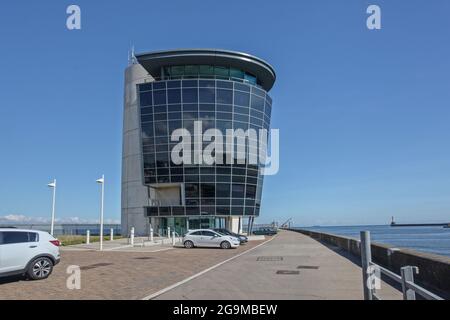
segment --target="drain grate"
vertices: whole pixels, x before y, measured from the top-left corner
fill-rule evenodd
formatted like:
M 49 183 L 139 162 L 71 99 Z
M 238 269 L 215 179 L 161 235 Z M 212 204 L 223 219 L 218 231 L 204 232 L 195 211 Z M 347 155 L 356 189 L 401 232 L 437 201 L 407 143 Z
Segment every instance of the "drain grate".
M 300 273 L 299 271 L 293 270 L 279 270 L 275 273 L 281 275 L 299 275 Z
M 283 261 L 283 257 L 279 256 L 259 256 L 261 257 L 257 257 L 257 261 Z
M 98 263 L 96 264 L 85 266 L 80 267 L 80 270 L 88 270 L 106 266 L 113 265 L 113 263 Z
M 315 270 L 319 269 L 319 266 L 311 266 L 305 265 L 301 265 L 296 268 L 298 269 L 310 269 Z
M 137 257 L 133 259 L 140 260 L 147 260 L 154 259 L 154 257 Z

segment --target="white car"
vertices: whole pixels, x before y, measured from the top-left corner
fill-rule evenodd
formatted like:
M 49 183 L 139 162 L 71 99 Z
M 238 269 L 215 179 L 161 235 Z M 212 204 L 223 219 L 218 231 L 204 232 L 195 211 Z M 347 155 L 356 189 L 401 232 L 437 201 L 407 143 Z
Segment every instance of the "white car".
M 60 262 L 60 254 L 59 250 L 60 242 L 48 233 L 43 231 L 8 228 L 0 228 L 0 277 L 23 274 L 34 280 L 39 280 L 47 278 L 52 272 L 54 266 Z
M 235 237 L 227 235 L 221 234 L 212 230 L 208 229 L 198 229 L 196 230 L 191 230 L 186 233 L 183 238 L 183 243 L 185 248 L 202 247 L 219 247 L 224 249 L 235 248 L 240 246 L 240 240 Z

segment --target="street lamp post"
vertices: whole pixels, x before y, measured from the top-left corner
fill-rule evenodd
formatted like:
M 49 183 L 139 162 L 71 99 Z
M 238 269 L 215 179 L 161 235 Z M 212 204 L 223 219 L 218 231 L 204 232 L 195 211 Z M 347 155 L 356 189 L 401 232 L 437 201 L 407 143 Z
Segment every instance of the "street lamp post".
M 95 182 L 101 184 L 101 201 L 100 220 L 100 251 L 104 250 L 103 249 L 103 224 L 104 206 L 104 187 L 105 179 L 103 174 L 102 177 Z
M 53 182 L 49 183 L 48 186 L 49 187 L 53 189 L 52 207 L 51 224 L 50 233 L 53 237 L 54 233 L 54 229 L 55 213 L 55 207 L 56 189 L 56 179 L 54 179 Z

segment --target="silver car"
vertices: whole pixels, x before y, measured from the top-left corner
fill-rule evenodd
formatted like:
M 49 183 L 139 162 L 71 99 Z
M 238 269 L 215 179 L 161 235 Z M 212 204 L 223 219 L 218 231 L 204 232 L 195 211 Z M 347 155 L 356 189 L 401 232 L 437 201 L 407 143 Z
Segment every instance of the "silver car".
M 225 249 L 234 248 L 239 247 L 240 243 L 239 239 L 232 236 L 221 234 L 212 230 L 208 229 L 197 229 L 188 231 L 183 238 L 183 243 L 185 248 L 202 247 L 219 247 Z

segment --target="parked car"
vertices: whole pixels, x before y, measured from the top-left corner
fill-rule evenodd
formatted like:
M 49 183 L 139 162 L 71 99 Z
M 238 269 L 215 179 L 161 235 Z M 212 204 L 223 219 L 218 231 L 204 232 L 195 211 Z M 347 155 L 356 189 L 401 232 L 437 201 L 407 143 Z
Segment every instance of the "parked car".
M 185 248 L 202 247 L 219 247 L 225 249 L 234 248 L 239 247 L 240 243 L 239 239 L 228 235 L 221 234 L 212 230 L 208 229 L 197 229 L 188 231 L 183 238 L 183 243 Z
M 276 229 L 272 228 L 261 228 L 254 231 L 253 230 L 253 234 L 258 235 L 267 235 L 272 236 L 277 234 L 279 232 Z
M 60 262 L 60 254 L 59 250 L 60 242 L 48 233 L 43 231 L 19 229 L 7 228 L 0 228 L 0 277 L 22 274 L 33 280 L 41 280 L 47 278 L 52 272 L 54 266 Z
M 248 237 L 243 235 L 238 234 L 230 231 L 224 228 L 216 228 L 212 230 L 222 234 L 232 236 L 239 239 L 241 244 L 248 242 Z

